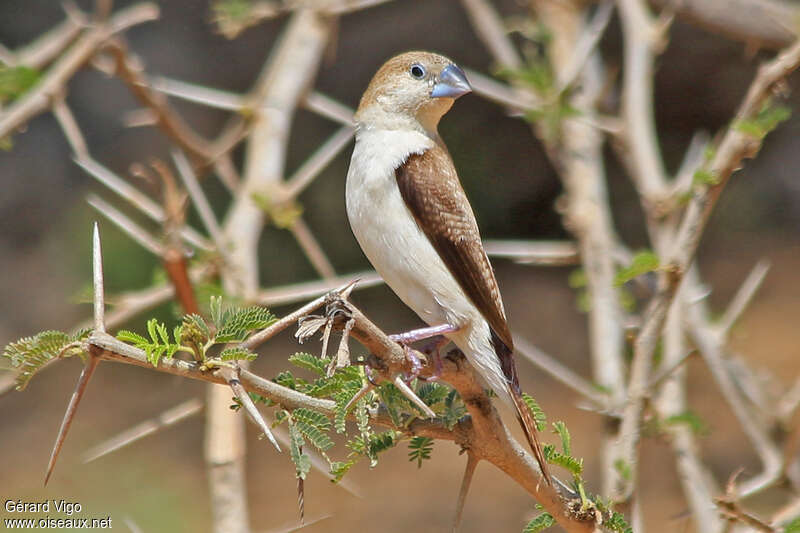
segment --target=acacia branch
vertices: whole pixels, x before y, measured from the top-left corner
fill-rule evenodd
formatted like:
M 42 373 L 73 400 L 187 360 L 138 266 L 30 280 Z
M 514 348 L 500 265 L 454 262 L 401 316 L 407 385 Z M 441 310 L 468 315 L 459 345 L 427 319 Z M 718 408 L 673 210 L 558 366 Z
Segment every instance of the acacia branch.
M 776 0 L 648 0 L 651 4 L 659 8 L 674 10 L 678 16 L 688 22 L 735 40 L 745 42 L 748 46 L 778 49 L 791 45 L 798 36 L 797 21 L 800 16 L 800 9 L 795 2 Z
M 739 169 L 744 158 L 753 156 L 761 145 L 762 140 L 740 131 L 736 125 L 755 116 L 778 83 L 800 65 L 800 41 L 759 69 L 736 116 L 734 125 L 726 131 L 709 166 L 709 170 L 715 177 L 717 183 L 702 188 L 695 193 L 683 218 L 677 235 L 671 245 L 671 251 L 660 274 L 658 292 L 648 305 L 644 315 L 643 325 L 635 342 L 627 404 L 624 411 L 617 450 L 618 458 L 630 467 L 633 476 L 629 479 L 619 474 L 616 485 L 617 499 L 622 500 L 630 496 L 635 478 L 635 449 L 639 439 L 639 429 L 644 400 L 649 393 L 648 384 L 654 351 L 665 322 L 668 310 L 673 301 L 677 290 L 694 257 L 707 220 L 722 190 L 735 170 Z
M 36 86 L 24 94 L 0 114 L 0 139 L 5 137 L 37 115 L 50 108 L 54 98 L 63 93 L 67 84 L 74 74 L 88 62 L 106 43 L 114 34 L 133 25 L 155 20 L 159 14 L 158 6 L 150 3 L 141 3 L 119 11 L 107 23 L 94 25 L 87 29 L 50 68 Z
M 450 384 L 459 392 L 471 416 L 461 420 L 451 431 L 438 420 L 416 420 L 407 427 L 395 428 L 388 416 L 377 416 L 375 422 L 408 434 L 455 441 L 479 459 L 487 460 L 502 470 L 530 493 L 569 532 L 589 532 L 594 530 L 594 523 L 583 522 L 575 518 L 556 489 L 542 482 L 541 475 L 533 458 L 511 436 L 487 395 L 480 379 L 461 354 L 452 353 L 443 359 L 441 379 Z M 249 347 L 256 347 L 284 328 L 296 322 L 298 316 L 304 316 L 326 302 L 336 304 L 347 310 L 354 322 L 351 335 L 369 350 L 374 359 L 373 363 L 379 375 L 389 377 L 410 372 L 411 368 L 403 347 L 393 341 L 355 307 L 340 298 L 340 292 L 334 292 L 279 321 L 280 327 L 272 326 L 259 335 L 252 337 L 244 344 Z M 144 351 L 124 343 L 105 333 L 95 332 L 86 340 L 86 350 L 98 359 L 125 363 L 211 383 L 226 384 L 231 377 L 224 374 L 231 369 L 202 370 L 198 363 L 172 359 L 161 359 L 156 367 L 149 362 Z M 287 410 L 305 406 L 333 417 L 335 406 L 333 401 L 311 397 L 265 379 L 245 369 L 240 368 L 235 371 L 244 390 L 266 396 Z M 433 364 L 426 364 L 420 375 L 429 376 L 436 372 Z

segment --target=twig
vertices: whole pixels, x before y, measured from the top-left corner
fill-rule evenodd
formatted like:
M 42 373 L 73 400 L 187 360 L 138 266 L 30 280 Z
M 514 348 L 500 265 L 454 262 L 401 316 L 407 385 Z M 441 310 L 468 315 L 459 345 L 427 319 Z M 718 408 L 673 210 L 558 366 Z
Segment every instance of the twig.
M 317 91 L 310 91 L 305 97 L 301 104 L 305 108 L 335 122 L 345 125 L 354 126 L 353 117 L 354 111 L 350 108 L 331 98 Z
M 355 130 L 349 126 L 343 126 L 314 152 L 292 176 L 286 180 L 285 191 L 287 197 L 294 198 L 298 196 L 342 150 L 350 141 L 353 137 Z
M 532 92 L 518 90 L 472 69 L 464 69 L 475 93 L 489 100 L 504 106 L 508 107 L 511 113 L 520 113 L 537 109 L 543 104 Z
M 462 4 L 473 26 L 480 38 L 484 42 L 500 65 L 513 69 L 519 69 L 522 65 L 522 60 L 508 38 L 506 29 L 502 20 L 487 0 L 462 0 Z
M 74 160 L 80 167 L 107 187 L 127 201 L 151 219 L 161 224 L 165 222 L 166 216 L 162 208 L 146 195 L 91 158 Z M 211 251 L 215 248 L 201 235 L 192 228 L 186 226 L 180 229 L 181 235 L 186 242 L 205 251 Z
M 0 138 L 5 137 L 37 115 L 50 107 L 53 97 L 61 93 L 69 80 L 77 70 L 81 68 L 115 32 L 117 27 L 122 28 L 157 19 L 159 12 L 155 4 L 141 3 L 122 10 L 113 17 L 110 24 L 91 27 L 56 61 L 39 83 L 17 100 L 0 115 Z
M 618 0 L 618 8 L 625 37 L 624 42 L 624 64 L 622 105 L 625 124 L 624 136 L 635 171 L 631 177 L 637 185 L 643 202 L 648 203 L 661 197 L 666 180 L 655 129 L 653 97 L 653 74 L 654 51 L 656 40 L 662 37 L 656 34 L 655 25 L 642 0 Z
M 85 158 L 89 156 L 87 144 L 73 115 L 63 96 L 57 97 L 53 106 L 53 113 L 73 151 L 78 158 Z
M 764 471 L 761 475 L 745 483 L 740 491 L 741 496 L 746 496 L 763 489 L 777 479 L 782 469 L 782 461 L 780 451 L 768 437 L 762 427 L 748 409 L 734 383 L 725 365 L 721 347 L 717 338 L 708 334 L 708 324 L 697 306 L 692 306 L 687 310 L 686 319 L 686 327 L 703 356 L 727 402 L 731 407 L 740 425 L 762 462 Z
M 585 25 L 578 40 L 574 45 L 571 58 L 567 64 L 559 68 L 557 83 L 558 93 L 572 85 L 595 50 L 610 21 L 614 6 L 613 2 L 609 0 L 603 0 L 598 6 L 592 18 Z
M 794 22 L 800 14 L 800 10 L 794 2 L 775 0 L 650 0 L 656 7 L 674 9 L 678 16 L 689 22 L 736 40 L 742 41 L 751 47 L 762 47 L 777 49 L 791 45 L 798 35 Z
M 84 367 L 68 404 L 53 447 L 45 475 L 44 484 L 46 485 L 52 473 L 62 447 L 72 423 L 76 412 L 82 398 L 99 362 L 99 358 L 90 353 L 86 358 Z M 104 315 L 105 311 L 102 254 L 98 227 L 96 222 L 93 227 L 92 252 L 94 320 L 95 332 L 100 335 L 105 335 Z
M 91 462 L 151 435 L 162 429 L 169 427 L 201 412 L 203 408 L 203 402 L 199 399 L 193 398 L 167 410 L 155 417 L 135 425 L 86 451 L 83 456 L 83 463 Z
M 516 263 L 549 266 L 558 266 L 579 264 L 580 260 L 578 249 L 574 242 L 564 241 L 533 241 L 511 240 L 485 240 L 484 247 L 488 255 L 495 257 L 512 259 Z
M 211 161 L 214 157 L 214 151 L 210 143 L 195 132 L 175 113 L 170 109 L 165 98 L 159 93 L 152 89 L 149 81 L 139 65 L 131 60 L 124 44 L 119 41 L 111 41 L 106 48 L 110 51 L 116 61 L 116 73 L 134 95 L 142 104 L 155 113 L 155 117 L 160 128 L 183 149 L 203 161 Z
M 226 248 L 224 244 L 222 231 L 205 194 L 202 189 L 198 181 L 195 173 L 182 151 L 172 150 L 172 157 L 179 174 L 205 227 L 212 239 L 219 253 L 224 253 Z
M 240 112 L 245 111 L 246 101 L 244 96 L 229 92 L 205 87 L 161 76 L 155 76 L 151 78 L 151 88 L 162 93 L 196 103 L 219 109 Z
M 621 425 L 617 457 L 635 471 L 635 448 L 639 438 L 639 423 L 644 399 L 648 393 L 647 386 L 655 346 L 679 284 L 692 262 L 708 217 L 719 195 L 733 172 L 741 166 L 742 159 L 753 154 L 760 142 L 735 128 L 730 128 L 724 136 L 712 161 L 709 169 L 718 180 L 717 184 L 708 187 L 694 195 L 672 246 L 672 250 L 660 275 L 659 291 L 649 304 L 644 314 L 643 325 L 635 342 L 627 404 Z M 748 119 L 758 112 L 774 86 L 800 64 L 800 41 L 788 50 L 760 68 L 737 114 L 736 121 Z M 618 477 L 617 482 L 617 499 L 623 499 L 629 495 L 632 488 L 630 481 Z
M 357 280 L 348 282 L 348 283 L 336 290 L 319 297 L 293 312 L 285 316 L 268 327 L 253 335 L 243 342 L 242 346 L 249 349 L 253 349 L 259 346 L 288 327 L 294 324 L 301 318 L 311 313 L 340 295 L 348 293 L 357 282 Z
M 723 525 L 711 504 L 712 496 L 719 491 L 710 473 L 703 464 L 692 429 L 685 424 L 665 424 L 665 430 L 670 437 L 670 441 L 684 494 L 691 511 L 691 515 L 696 530 L 706 533 L 721 533 Z M 688 355 L 694 352 L 687 350 L 682 316 L 685 311 L 684 304 L 676 303 L 670 311 L 665 325 L 663 337 L 663 372 L 651 382 L 651 390 L 657 390 L 655 404 L 659 417 L 665 420 L 686 412 L 686 369 L 682 366 Z M 684 292 L 688 292 L 686 285 L 676 297 L 680 303 Z
M 114 224 L 141 246 L 159 258 L 163 256 L 164 248 L 162 244 L 145 230 L 121 212 L 98 196 L 94 194 L 90 194 L 86 202 L 93 207 L 102 215 Z
M 460 526 L 467 496 L 473 477 L 474 473 L 479 461 L 471 453 L 467 452 L 467 461 L 456 505 L 456 509 L 453 522 L 453 533 L 457 532 Z
M 328 280 L 335 278 L 336 273 L 332 265 L 322 249 L 320 244 L 302 218 L 298 216 L 291 225 L 289 229 L 314 268 L 321 277 Z
M 573 390 L 599 407 L 609 407 L 609 398 L 597 389 L 594 385 L 550 355 L 544 352 L 520 335 L 514 335 L 515 352 L 524 357 L 555 379 Z
M 270 306 L 275 306 L 298 302 L 306 299 L 320 296 L 346 284 L 355 283 L 358 289 L 363 289 L 383 284 L 382 278 L 372 270 L 343 275 L 330 279 L 305 282 L 260 290 L 256 300 L 259 304 Z
M 48 64 L 68 47 L 78 36 L 89 22 L 83 13 L 77 10 L 71 10 L 65 6 L 66 18 L 61 22 L 37 38 L 31 43 L 13 52 L 11 65 L 23 65 L 31 68 L 40 69 Z
M 722 338 L 725 338 L 735 323 L 749 304 L 763 282 L 770 268 L 770 261 L 762 259 L 752 269 L 729 304 L 715 329 Z

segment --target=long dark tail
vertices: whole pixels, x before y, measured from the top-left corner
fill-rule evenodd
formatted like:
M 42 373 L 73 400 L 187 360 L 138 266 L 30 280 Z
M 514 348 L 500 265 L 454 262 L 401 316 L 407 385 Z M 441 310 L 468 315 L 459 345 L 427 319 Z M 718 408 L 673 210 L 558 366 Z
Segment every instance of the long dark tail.
M 517 416 L 530 447 L 539 466 L 543 476 L 548 485 L 552 485 L 553 481 L 538 438 L 538 433 L 536 423 L 530 410 L 526 404 L 520 391 L 510 384 L 509 391 L 517 411 Z
M 522 396 L 513 356 L 513 349 L 500 339 L 494 330 L 491 330 L 491 341 L 501 364 L 501 367 L 508 384 L 508 391 L 514 403 L 517 413 L 517 417 L 544 478 L 548 485 L 552 485 L 553 481 L 538 438 L 538 430 L 533 416 Z

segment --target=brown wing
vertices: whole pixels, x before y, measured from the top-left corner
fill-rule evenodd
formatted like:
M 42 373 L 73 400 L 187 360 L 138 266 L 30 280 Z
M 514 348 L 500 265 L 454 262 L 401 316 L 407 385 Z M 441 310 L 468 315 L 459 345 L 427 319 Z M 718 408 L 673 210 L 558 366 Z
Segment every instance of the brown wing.
M 396 178 L 402 197 L 417 222 L 462 288 L 486 319 L 493 333 L 493 341 L 496 345 L 495 337 L 504 344 L 509 353 L 514 349 L 495 276 L 481 242 L 478 228 L 471 207 L 461 186 L 452 161 L 446 150 L 438 144 L 423 153 L 411 155 L 406 162 L 395 170 Z M 504 368 L 507 377 L 511 381 L 513 370 Z M 500 357 L 500 346 L 495 346 Z

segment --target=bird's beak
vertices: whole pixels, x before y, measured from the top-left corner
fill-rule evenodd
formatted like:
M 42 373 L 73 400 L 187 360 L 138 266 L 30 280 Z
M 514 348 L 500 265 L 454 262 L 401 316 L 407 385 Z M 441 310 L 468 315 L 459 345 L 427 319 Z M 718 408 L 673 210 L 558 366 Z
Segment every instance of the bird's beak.
M 431 98 L 457 98 L 472 91 L 472 88 L 469 83 L 463 70 L 454 64 L 450 64 L 442 70 L 436 81 L 430 94 Z

